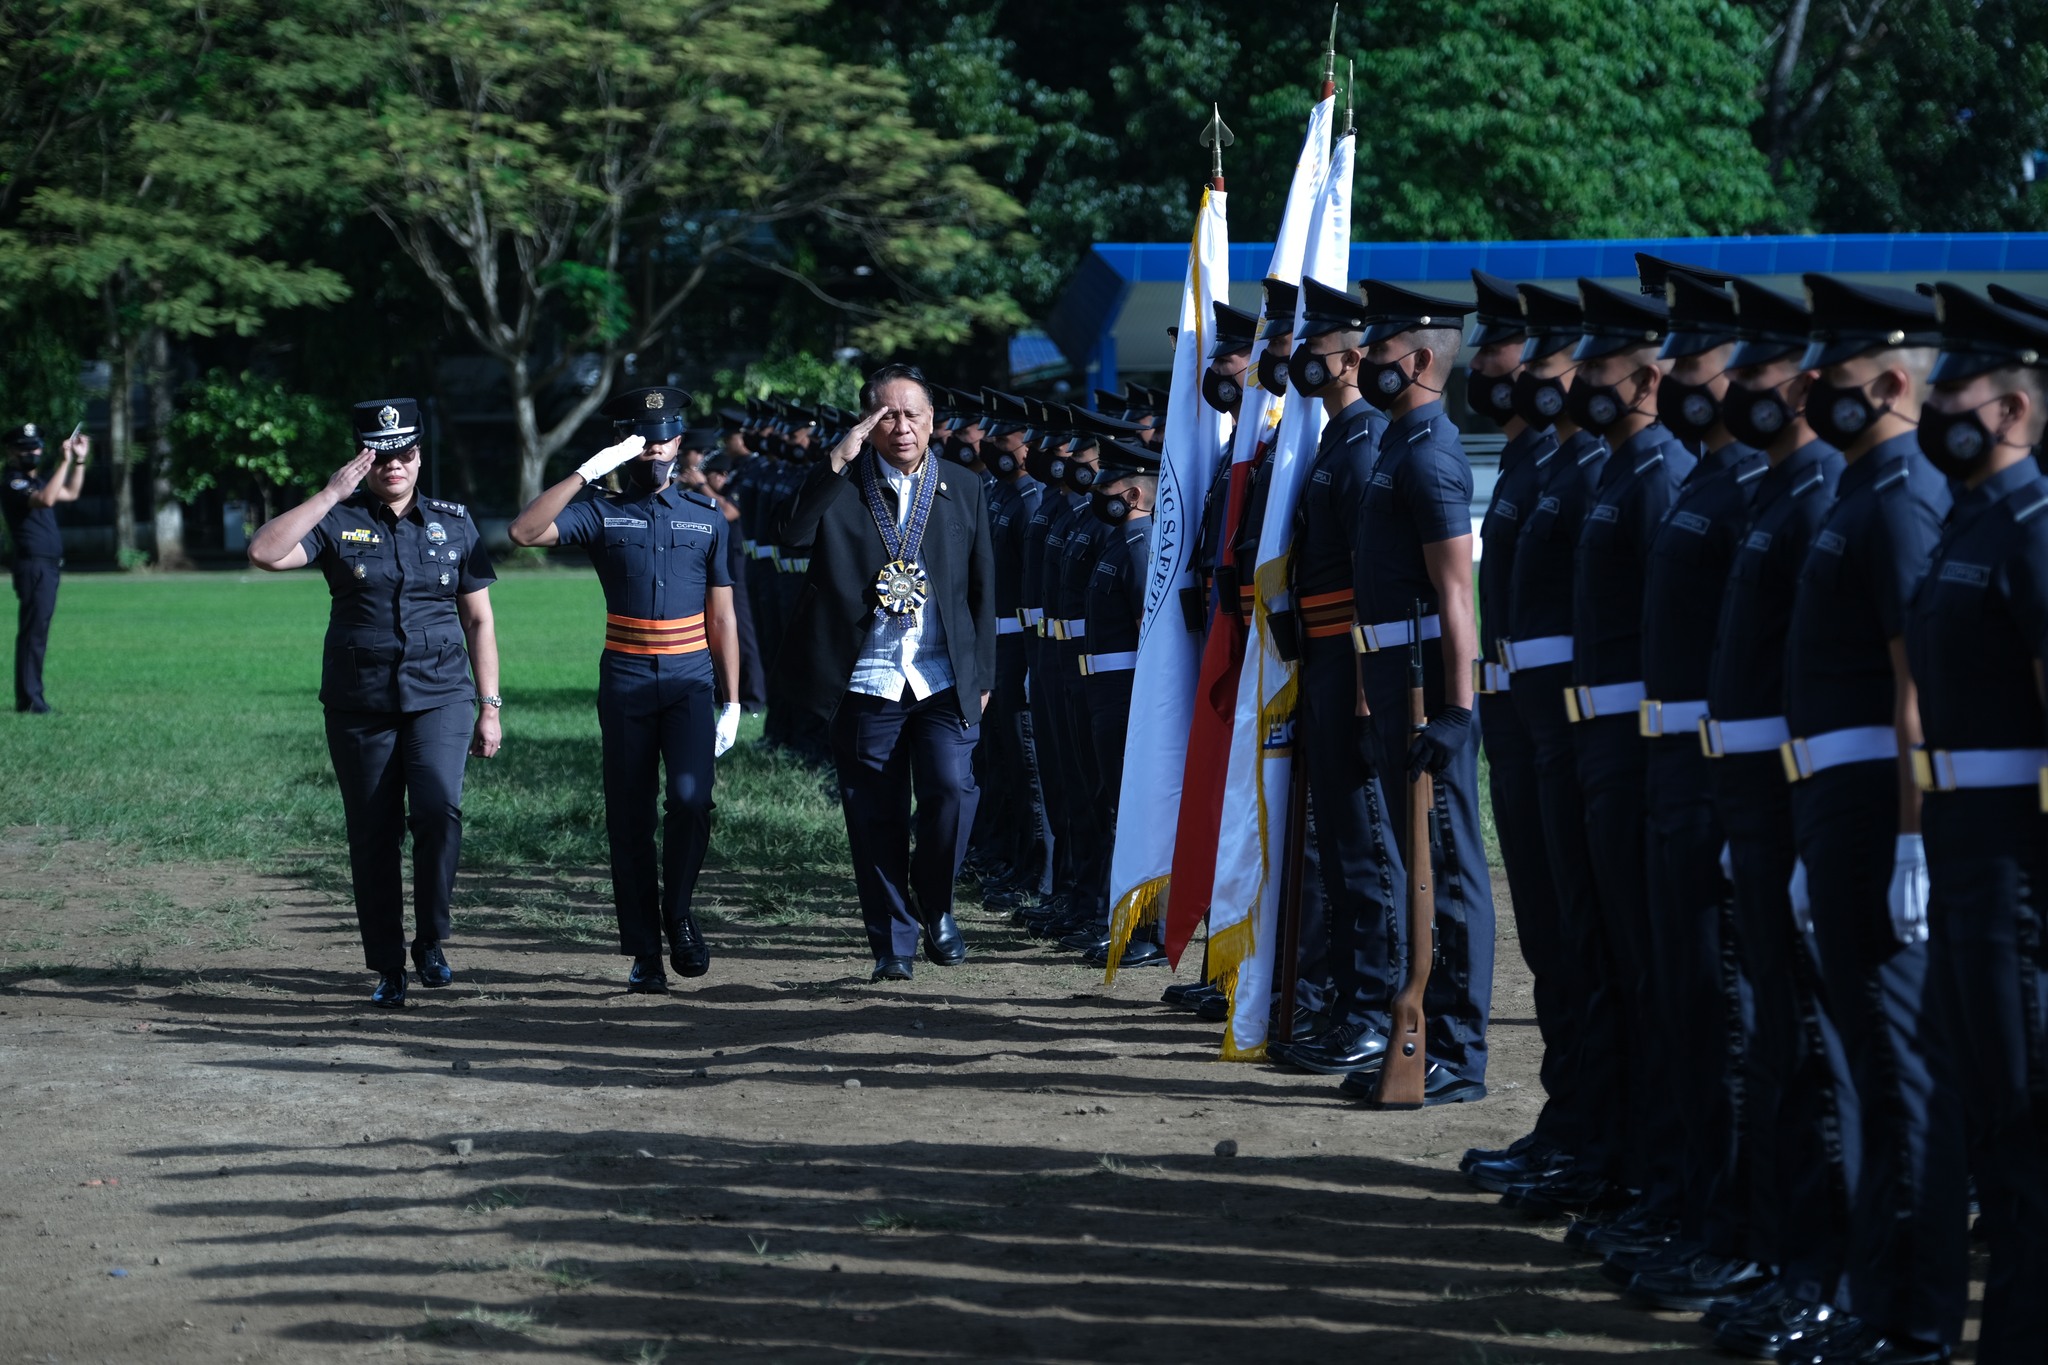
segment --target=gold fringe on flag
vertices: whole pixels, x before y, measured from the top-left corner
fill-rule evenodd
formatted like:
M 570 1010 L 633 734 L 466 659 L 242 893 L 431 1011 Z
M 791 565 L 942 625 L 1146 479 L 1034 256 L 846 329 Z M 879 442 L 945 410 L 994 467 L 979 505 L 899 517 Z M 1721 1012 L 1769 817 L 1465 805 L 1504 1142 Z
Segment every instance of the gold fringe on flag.
M 1110 940 L 1105 985 L 1113 982 L 1128 944 L 1136 929 L 1159 921 L 1168 898 L 1171 876 L 1157 876 L 1140 883 L 1120 899 L 1113 912 L 1110 928 Z
M 1237 1047 L 1233 1036 L 1236 1014 L 1236 998 L 1240 969 L 1251 956 L 1255 946 L 1255 909 L 1253 914 L 1211 936 L 1207 944 L 1210 981 L 1226 993 L 1229 1010 L 1219 1056 L 1224 1061 L 1260 1061 L 1265 1057 L 1263 1044 L 1249 1050 Z

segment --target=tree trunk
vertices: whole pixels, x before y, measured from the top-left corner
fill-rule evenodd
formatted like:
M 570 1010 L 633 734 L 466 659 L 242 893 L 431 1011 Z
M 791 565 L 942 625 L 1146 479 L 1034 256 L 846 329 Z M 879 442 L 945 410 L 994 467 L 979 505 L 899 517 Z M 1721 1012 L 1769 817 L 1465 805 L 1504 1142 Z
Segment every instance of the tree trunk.
M 159 326 L 148 333 L 148 381 L 151 411 L 151 460 L 156 562 L 159 568 L 176 569 L 192 567 L 184 545 L 184 510 L 173 492 L 170 475 L 172 452 L 171 424 L 175 415 L 175 397 L 172 382 L 168 333 Z
M 136 516 L 133 487 L 133 418 L 131 398 L 137 349 L 133 340 L 114 332 L 108 339 L 111 358 L 109 393 L 109 451 L 110 471 L 113 482 L 116 560 L 123 569 L 136 567 L 140 560 L 136 536 Z
M 538 422 L 535 398 L 531 388 L 531 372 L 526 358 L 522 356 L 506 361 L 512 397 L 519 445 L 519 505 L 525 507 L 540 496 L 548 451 L 544 446 Z

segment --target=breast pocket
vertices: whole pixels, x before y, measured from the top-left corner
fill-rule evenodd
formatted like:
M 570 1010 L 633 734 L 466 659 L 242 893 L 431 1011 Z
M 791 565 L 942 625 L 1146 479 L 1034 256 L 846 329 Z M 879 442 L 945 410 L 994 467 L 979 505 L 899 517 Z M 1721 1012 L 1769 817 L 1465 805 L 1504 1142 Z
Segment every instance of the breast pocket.
M 394 559 L 385 546 L 343 546 L 339 556 L 343 590 L 355 589 L 360 590 L 390 583 L 394 573 Z
M 442 544 L 428 544 L 421 549 L 423 589 L 431 597 L 453 598 L 457 593 L 461 575 L 461 549 L 457 546 Z
M 635 528 L 607 528 L 603 541 L 604 554 L 619 573 L 629 578 L 644 576 L 650 572 L 652 557 L 644 530 Z

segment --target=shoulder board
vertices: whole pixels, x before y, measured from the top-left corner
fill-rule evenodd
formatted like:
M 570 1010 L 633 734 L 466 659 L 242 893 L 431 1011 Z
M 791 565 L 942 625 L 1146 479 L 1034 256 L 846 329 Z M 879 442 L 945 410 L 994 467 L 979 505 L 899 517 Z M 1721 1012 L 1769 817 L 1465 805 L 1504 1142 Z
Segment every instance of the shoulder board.
M 1894 469 L 1880 477 L 1872 486 L 1874 492 L 1882 492 L 1904 484 L 1909 476 L 1909 467 L 1905 462 L 1901 462 Z
M 1816 471 L 1807 478 L 1794 486 L 1790 491 L 1790 496 L 1795 498 L 1803 496 L 1817 488 L 1821 487 L 1825 482 L 1825 474 L 1821 471 Z
M 466 507 L 462 504 L 422 497 L 420 500 L 423 505 L 441 513 L 461 519 L 467 519 Z
M 1647 472 L 1665 460 L 1665 453 L 1662 448 L 1658 448 L 1639 463 L 1634 466 L 1633 472 L 1639 475 Z
M 684 490 L 683 495 L 684 499 L 696 503 L 707 508 L 715 509 L 717 505 L 715 500 L 709 495 L 693 490 Z
M 1735 475 L 1735 481 L 1739 484 L 1746 484 L 1756 481 L 1765 475 L 1770 467 L 1767 461 L 1759 461 L 1746 467 L 1739 468 Z
M 1125 528 L 1124 543 L 1129 546 L 1134 546 L 1143 542 L 1148 542 L 1150 538 L 1149 518 L 1143 522 L 1136 524 L 1126 524 Z M 2043 495 L 2048 498 L 2048 493 Z
M 2013 495 L 2009 502 L 2011 518 L 2015 524 L 2024 524 L 2048 508 L 2048 482 L 2037 482 Z
M 1424 422 L 1416 427 L 1408 436 L 1408 441 L 1411 446 L 1431 436 L 1433 432 L 1433 422 Z

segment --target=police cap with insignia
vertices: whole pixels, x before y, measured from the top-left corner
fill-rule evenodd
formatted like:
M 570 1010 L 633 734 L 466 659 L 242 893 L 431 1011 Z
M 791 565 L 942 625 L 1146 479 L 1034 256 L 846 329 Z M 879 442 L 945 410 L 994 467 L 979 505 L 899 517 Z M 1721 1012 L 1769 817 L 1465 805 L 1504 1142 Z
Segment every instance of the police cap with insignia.
M 1808 273 L 1803 276 L 1811 322 L 1811 340 L 1802 360 L 1803 369 L 1818 369 L 1844 362 L 1871 351 L 1904 347 L 1933 347 L 1940 343 L 1939 321 L 1933 303 L 1913 291 L 1889 287 L 1852 283 L 1826 274 Z
M 1529 336 L 1523 352 L 1524 364 L 1535 361 L 1577 344 L 1582 334 L 1583 310 L 1578 298 L 1536 285 L 1524 283 L 1517 287 Z
M 1364 345 L 1370 346 L 1406 332 L 1421 329 L 1448 328 L 1462 330 L 1464 317 L 1475 310 L 1475 303 L 1426 295 L 1380 280 L 1368 279 L 1360 282 L 1368 323 L 1364 331 Z
M 44 443 L 38 427 L 35 423 L 26 423 L 8 432 L 6 444 L 18 451 L 38 451 L 44 449 Z
M 1929 379 L 1938 385 L 1966 381 L 1997 370 L 2013 367 L 2041 368 L 2048 365 L 2048 318 L 2010 308 L 1944 281 L 1935 286 L 1941 333 L 1940 353 Z
M 1367 324 L 1366 302 L 1341 290 L 1333 288 L 1313 278 L 1304 279 L 1301 289 L 1302 327 L 1296 340 L 1303 341 L 1337 333 L 1363 331 Z
M 1101 475 L 1097 483 L 1108 482 L 1111 476 L 1127 476 L 1141 474 L 1155 474 L 1160 470 L 1161 460 L 1158 454 L 1132 440 L 1112 439 L 1101 443 L 1099 460 Z
M 1127 401 L 1124 395 L 1106 389 L 1096 388 L 1094 392 L 1097 410 L 1120 415 L 1127 411 Z
M 1578 283 L 1582 311 L 1581 338 L 1572 352 L 1573 359 L 1581 362 L 1662 343 L 1669 326 L 1666 301 L 1614 288 L 1583 276 Z
M 682 434 L 687 424 L 690 395 L 674 387 L 656 386 L 631 390 L 612 398 L 601 411 L 618 429 L 642 437 L 651 443 L 663 442 Z
M 1073 409 L 1079 435 L 1086 437 L 1100 437 L 1110 439 L 1136 439 L 1143 430 L 1137 423 L 1082 409 Z
M 720 420 L 720 430 L 722 434 L 741 432 L 750 422 L 749 414 L 730 407 L 718 409 L 718 416 Z
M 2003 307 L 2023 313 L 2027 313 L 2048 319 L 2048 297 L 2021 292 L 2000 284 L 1994 283 L 1988 286 L 1988 294 L 1991 300 Z
M 1300 290 L 1297 285 L 1281 278 L 1269 276 L 1262 281 L 1266 322 L 1262 337 L 1269 341 L 1293 334 Z
M 1258 322 L 1257 317 L 1218 299 L 1213 305 L 1214 315 L 1214 342 L 1210 351 L 1210 358 L 1226 355 L 1248 353 L 1252 347 L 1257 334 Z
M 1667 297 L 1666 287 L 1673 275 L 1682 275 L 1716 288 L 1724 287 L 1736 277 L 1732 274 L 1692 263 L 1661 258 L 1646 252 L 1635 252 L 1634 256 L 1641 292 L 1646 295 Z
M 1014 396 L 985 387 L 981 392 L 980 406 L 985 418 L 983 425 L 985 436 L 994 437 L 1030 427 L 1029 415 L 1022 400 Z
M 707 457 L 701 468 L 703 473 L 731 473 L 735 463 L 733 456 L 729 453 L 721 450 Z
M 1668 307 L 1670 328 L 1660 355 L 1664 358 L 1675 358 L 1699 354 L 1739 340 L 1739 329 L 1734 298 L 1724 286 L 1690 270 L 1672 269 L 1662 273 L 1662 286 Z M 1654 259 L 1639 254 L 1638 260 Z
M 686 429 L 682 434 L 679 451 L 694 450 L 707 453 L 719 445 L 720 431 L 717 427 L 706 426 Z
M 419 445 L 421 425 L 418 404 L 412 398 L 390 398 L 358 403 L 353 407 L 353 426 L 359 445 L 379 454 L 402 451 Z
M 1473 267 L 1471 273 L 1476 293 L 1476 325 L 1470 341 L 1474 347 L 1484 347 L 1526 337 L 1528 330 L 1515 284 Z
M 1741 369 L 1766 364 L 1789 356 L 1804 356 L 1812 326 L 1811 315 L 1801 302 L 1742 277 L 1732 281 L 1736 306 L 1739 343 L 1730 360 L 1730 369 Z
M 1131 396 L 1131 411 L 1154 416 L 1163 416 L 1167 409 L 1169 398 L 1167 390 L 1128 382 L 1127 387 Z

